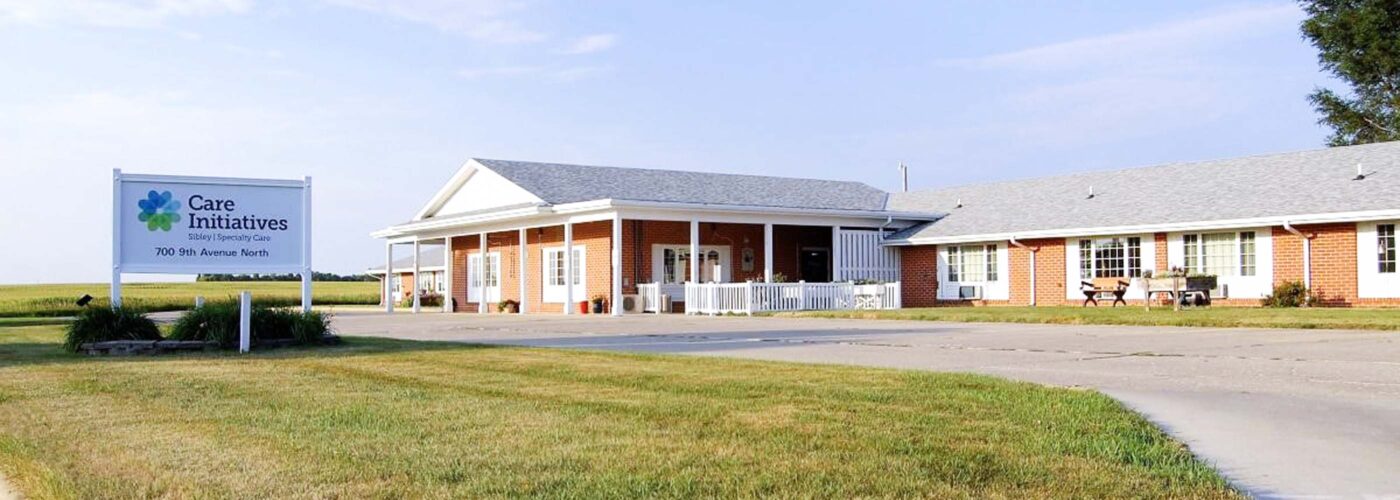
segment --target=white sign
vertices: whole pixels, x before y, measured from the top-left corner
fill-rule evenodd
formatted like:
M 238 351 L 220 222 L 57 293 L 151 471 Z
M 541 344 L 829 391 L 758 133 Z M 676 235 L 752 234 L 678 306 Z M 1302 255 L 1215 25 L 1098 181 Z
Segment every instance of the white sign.
M 303 301 L 309 306 L 310 250 L 310 180 L 279 180 L 124 174 L 114 169 L 113 240 L 113 305 L 120 305 L 120 274 L 124 272 L 190 274 L 213 273 L 303 273 Z

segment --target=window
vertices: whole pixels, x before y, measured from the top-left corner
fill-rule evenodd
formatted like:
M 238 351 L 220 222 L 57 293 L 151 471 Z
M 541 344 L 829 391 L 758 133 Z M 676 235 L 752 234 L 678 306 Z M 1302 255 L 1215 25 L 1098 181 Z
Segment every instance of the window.
M 658 282 L 664 284 L 682 284 L 690 280 L 690 249 L 688 245 L 659 245 L 654 247 L 654 260 L 658 254 L 660 261 L 653 260 Z M 727 265 L 730 253 L 729 246 L 701 246 L 699 265 L 700 277 L 699 282 L 728 282 Z
M 392 288 L 393 292 L 397 293 L 401 292 L 402 288 L 402 276 L 398 274 L 394 274 L 392 281 Z
M 1396 273 L 1397 270 L 1396 265 L 1397 258 L 1396 245 L 1395 224 L 1379 224 L 1377 228 L 1378 273 L 1389 274 Z
M 948 280 L 951 282 L 958 282 L 962 281 L 960 272 L 961 266 L 961 256 L 959 251 L 960 247 L 950 247 L 947 249 L 948 273 Z
M 982 245 L 956 246 L 947 248 L 947 259 L 948 265 L 947 276 L 948 282 L 993 282 L 999 280 L 998 257 L 998 246 L 994 244 Z
M 1255 276 L 1257 272 L 1256 234 L 1252 231 L 1232 232 L 1193 234 L 1183 235 L 1184 265 L 1186 272 L 1209 274 L 1219 276 Z
M 998 281 L 998 270 L 997 266 L 998 262 L 997 253 L 997 247 L 994 243 L 986 246 L 987 257 L 986 268 L 986 281 Z
M 545 248 L 543 252 L 544 270 L 544 286 L 543 294 L 545 302 L 564 302 L 566 296 L 564 250 L 561 246 L 553 248 Z M 589 300 L 586 294 L 585 247 L 573 247 L 572 269 L 573 299 L 577 302 Z
M 1240 272 L 1241 276 L 1256 276 L 1255 234 L 1252 232 L 1242 232 L 1239 236 L 1240 260 Z
M 1142 268 L 1141 239 L 1137 237 L 1115 238 L 1085 239 L 1079 240 L 1080 264 L 1080 278 L 1086 280 L 1097 278 L 1141 277 Z

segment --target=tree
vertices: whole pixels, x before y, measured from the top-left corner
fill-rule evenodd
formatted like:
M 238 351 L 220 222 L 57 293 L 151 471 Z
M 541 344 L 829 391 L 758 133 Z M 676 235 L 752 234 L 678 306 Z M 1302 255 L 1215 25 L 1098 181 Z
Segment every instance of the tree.
M 1319 61 L 1323 68 L 1348 84 L 1351 88 L 1343 95 L 1329 89 L 1319 88 L 1309 95 L 1309 100 L 1321 115 L 1319 123 L 1329 126 L 1333 132 L 1327 142 L 1332 146 L 1339 146 L 1400 140 L 1400 0 L 1301 0 L 1302 7 L 1309 17 L 1302 24 L 1302 33 L 1319 51 Z

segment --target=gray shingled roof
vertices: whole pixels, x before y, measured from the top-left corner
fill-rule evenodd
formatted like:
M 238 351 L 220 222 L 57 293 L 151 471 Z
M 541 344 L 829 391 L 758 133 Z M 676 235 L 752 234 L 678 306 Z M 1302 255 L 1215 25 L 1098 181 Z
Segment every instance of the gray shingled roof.
M 441 267 L 444 265 L 444 259 L 445 247 L 441 245 L 421 246 L 420 268 Z M 410 249 L 407 257 L 397 259 L 393 261 L 393 269 L 397 271 L 406 272 L 411 272 L 413 268 L 413 257 Z M 382 273 L 385 266 L 381 263 L 367 269 L 372 273 Z M 403 251 L 396 249 L 396 255 Z
M 747 175 L 526 162 L 483 159 L 475 160 L 551 204 L 557 204 L 605 199 L 722 205 L 759 206 L 767 207 L 877 211 L 885 208 L 888 193 L 862 183 L 854 182 Z
M 953 237 L 1049 230 L 1178 223 L 1390 209 L 1400 209 L 1400 142 L 1377 144 L 1089 173 L 955 187 L 928 191 L 891 194 L 890 210 L 948 213 L 945 218 L 894 234 L 896 239 Z M 1367 174 L 1365 180 L 1353 180 L 1358 162 Z M 1092 185 L 1095 197 L 1087 198 Z

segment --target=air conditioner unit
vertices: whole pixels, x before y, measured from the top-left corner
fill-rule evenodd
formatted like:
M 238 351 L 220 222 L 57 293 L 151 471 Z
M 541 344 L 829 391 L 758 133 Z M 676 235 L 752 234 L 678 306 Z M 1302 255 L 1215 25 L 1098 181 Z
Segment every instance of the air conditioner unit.
M 642 311 L 643 305 L 641 296 L 636 294 L 626 294 L 622 296 L 622 309 L 624 313 L 631 314 L 644 312 Z
M 670 294 L 661 294 L 660 297 L 659 311 L 662 313 L 668 313 L 672 312 L 672 300 Z
M 958 296 L 960 300 L 982 300 L 982 286 L 960 286 L 958 289 Z

